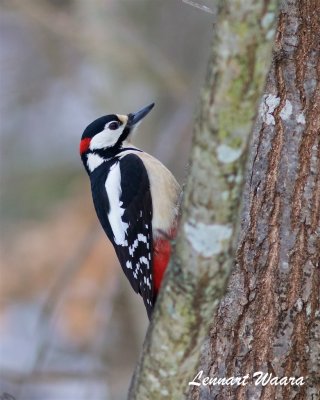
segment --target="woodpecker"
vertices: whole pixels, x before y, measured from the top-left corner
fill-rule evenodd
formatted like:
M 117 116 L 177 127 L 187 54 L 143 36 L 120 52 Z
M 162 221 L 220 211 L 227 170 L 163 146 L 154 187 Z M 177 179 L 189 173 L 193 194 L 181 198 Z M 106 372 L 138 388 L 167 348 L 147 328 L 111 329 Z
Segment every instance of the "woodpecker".
M 82 161 L 90 179 L 93 201 L 96 213 L 104 231 L 111 242 L 124 272 L 134 290 L 142 296 L 148 315 L 150 319 L 163 276 L 171 255 L 171 246 L 170 242 L 175 236 L 177 228 L 178 210 L 178 200 L 180 193 L 180 187 L 173 175 L 161 162 L 149 154 L 131 144 L 130 138 L 133 131 L 154 106 L 154 102 L 138 111 L 127 115 L 113 114 L 100 117 L 87 126 L 82 135 L 80 143 L 80 153 Z

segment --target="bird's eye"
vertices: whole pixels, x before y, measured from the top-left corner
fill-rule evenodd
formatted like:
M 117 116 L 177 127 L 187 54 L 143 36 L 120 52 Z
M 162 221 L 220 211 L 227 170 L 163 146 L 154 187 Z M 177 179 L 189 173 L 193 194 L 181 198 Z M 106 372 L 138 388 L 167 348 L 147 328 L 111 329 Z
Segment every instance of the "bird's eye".
M 119 128 L 120 124 L 119 122 L 114 121 L 112 122 L 108 125 L 109 130 L 110 129 L 111 130 L 115 130 Z

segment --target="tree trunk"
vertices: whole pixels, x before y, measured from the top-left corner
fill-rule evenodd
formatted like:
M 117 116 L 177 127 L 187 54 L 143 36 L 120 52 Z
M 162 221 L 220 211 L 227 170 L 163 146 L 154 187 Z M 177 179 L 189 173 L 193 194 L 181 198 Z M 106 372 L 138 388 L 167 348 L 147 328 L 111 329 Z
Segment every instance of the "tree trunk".
M 132 383 L 129 395 L 129 399 L 146 400 L 181 399 L 187 394 L 189 381 L 194 374 L 199 357 L 201 344 L 208 333 L 213 314 L 224 291 L 234 257 L 236 238 L 239 231 L 239 204 L 241 199 L 243 176 L 249 137 L 258 102 L 261 97 L 266 75 L 271 63 L 271 51 L 274 32 L 274 23 L 277 13 L 277 0 L 264 1 L 248 0 L 219 0 L 217 4 L 217 16 L 215 21 L 213 46 L 206 84 L 202 94 L 199 114 L 195 126 L 190 171 L 184 195 L 182 219 L 176 245 L 176 254 L 166 276 L 152 319 L 144 346 L 143 353 Z
M 231 386 L 209 385 L 192 386 L 188 399 L 303 399 L 318 400 L 320 396 L 320 313 L 319 307 L 320 285 L 319 269 L 320 249 L 320 75 L 320 4 L 318 0 L 284 0 L 281 8 L 272 65 L 269 75 L 251 145 L 249 168 L 244 196 L 244 209 L 242 215 L 242 224 L 235 265 L 226 295 L 220 305 L 213 322 L 209 337 L 203 347 L 201 361 L 197 371 L 203 370 L 203 377 L 228 377 L 249 375 L 248 384 Z M 256 385 L 252 375 L 259 370 L 280 377 L 304 377 L 304 385 Z

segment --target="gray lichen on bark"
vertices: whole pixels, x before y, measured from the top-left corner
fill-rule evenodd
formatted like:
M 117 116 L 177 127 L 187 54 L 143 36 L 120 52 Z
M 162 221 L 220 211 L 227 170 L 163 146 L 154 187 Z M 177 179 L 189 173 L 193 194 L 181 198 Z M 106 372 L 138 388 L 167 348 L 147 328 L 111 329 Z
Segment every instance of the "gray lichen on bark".
M 189 381 L 195 372 L 201 344 L 207 332 L 213 314 L 223 293 L 233 260 L 233 253 L 239 228 L 237 224 L 248 141 L 258 99 L 261 95 L 270 60 L 275 18 L 277 13 L 277 1 L 257 2 L 253 0 L 218 1 L 211 57 L 205 86 L 201 96 L 200 108 L 195 125 L 192 150 L 190 171 L 183 201 L 183 213 L 176 245 L 175 257 L 166 276 L 148 332 L 141 359 L 132 383 L 129 395 L 129 399 L 180 399 L 187 393 Z

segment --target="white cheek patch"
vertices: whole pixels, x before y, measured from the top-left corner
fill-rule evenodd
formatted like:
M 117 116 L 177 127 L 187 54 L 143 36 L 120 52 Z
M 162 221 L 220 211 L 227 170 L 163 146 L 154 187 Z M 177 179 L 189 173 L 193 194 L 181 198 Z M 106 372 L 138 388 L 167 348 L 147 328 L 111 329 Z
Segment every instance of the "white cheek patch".
M 89 148 L 92 150 L 99 149 L 101 149 L 114 146 L 123 132 L 124 127 L 122 124 L 118 129 L 114 130 L 111 130 L 106 127 L 103 131 L 95 135 L 91 140 Z

